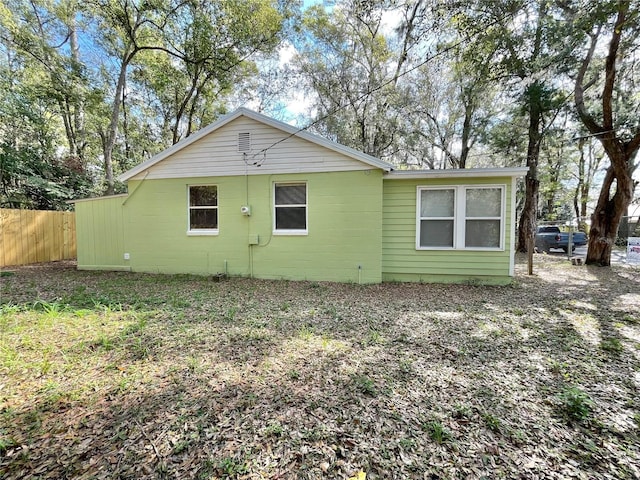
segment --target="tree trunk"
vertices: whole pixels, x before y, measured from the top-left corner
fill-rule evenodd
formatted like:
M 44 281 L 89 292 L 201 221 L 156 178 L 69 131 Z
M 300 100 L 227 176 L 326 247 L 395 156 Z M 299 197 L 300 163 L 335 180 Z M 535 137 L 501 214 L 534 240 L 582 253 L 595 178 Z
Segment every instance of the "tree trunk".
M 535 231 L 537 219 L 537 212 L 539 189 L 539 181 L 537 177 L 537 170 L 541 139 L 542 135 L 540 130 L 540 126 L 542 121 L 542 115 L 539 92 L 540 90 L 539 85 L 533 85 L 527 93 L 529 104 L 529 123 L 528 136 L 527 163 L 529 169 L 525 178 L 525 201 L 519 222 L 518 241 L 516 251 L 521 252 L 526 252 L 529 239 L 535 236 Z
M 73 122 L 75 134 L 74 145 L 75 149 L 74 153 L 80 160 L 82 164 L 83 170 L 86 168 L 85 159 L 86 141 L 84 103 L 84 94 L 80 94 L 76 104 L 73 116 Z M 69 25 L 70 33 L 70 48 L 75 72 L 78 76 L 81 68 L 80 52 L 78 43 L 76 23 L 74 17 L 72 17 Z
M 105 195 L 111 195 L 115 193 L 115 184 L 113 172 L 113 162 L 112 157 L 117 135 L 120 107 L 120 103 L 124 90 L 127 68 L 135 52 L 129 54 L 128 49 L 123 55 L 113 103 L 110 122 L 103 144 L 103 157 L 107 187 L 105 191 Z
M 578 182 L 574 194 L 573 202 L 575 215 L 577 220 L 578 230 L 584 230 L 584 220 L 581 208 L 582 195 L 584 191 L 585 183 L 585 156 L 584 152 L 585 140 L 583 139 L 579 139 L 578 146 L 580 153 L 578 164 Z
M 574 192 L 573 193 L 573 212 L 575 213 L 578 224 L 578 230 L 582 229 L 583 220 L 580 214 L 580 202 L 581 194 L 584 188 L 584 152 L 581 146 L 580 151 L 580 160 L 578 160 L 578 183 Z
M 616 170 L 612 164 L 607 170 L 597 204 L 591 217 L 591 226 L 589 234 L 588 252 L 585 262 L 588 265 L 610 266 L 612 248 L 615 242 L 622 217 L 626 211 L 633 197 L 634 186 L 630 171 L 622 175 L 616 175 Z
M 591 218 L 591 225 L 587 255 L 585 263 L 591 265 L 610 266 L 610 256 L 617 234 L 621 219 L 625 213 L 633 197 L 634 185 L 632 175 L 636 165 L 632 162 L 640 146 L 640 130 L 636 129 L 631 140 L 625 141 L 618 137 L 614 123 L 614 105 L 613 100 L 616 84 L 617 62 L 622 35 L 627 25 L 627 18 L 630 7 L 630 1 L 621 1 L 615 4 L 616 19 L 613 28 L 604 67 L 605 79 L 601 95 L 602 107 L 600 114 L 601 123 L 589 112 L 585 103 L 585 77 L 593 58 L 601 30 L 601 26 L 589 34 L 590 46 L 578 72 L 574 93 L 575 104 L 580 118 L 585 127 L 600 141 L 610 161 L 600 192 L 597 204 Z
M 467 98 L 468 102 L 465 106 L 465 114 L 463 124 L 461 139 L 461 151 L 458 168 L 462 169 L 466 168 L 467 159 L 471 148 L 471 141 L 472 119 L 474 111 L 474 107 L 471 100 Z

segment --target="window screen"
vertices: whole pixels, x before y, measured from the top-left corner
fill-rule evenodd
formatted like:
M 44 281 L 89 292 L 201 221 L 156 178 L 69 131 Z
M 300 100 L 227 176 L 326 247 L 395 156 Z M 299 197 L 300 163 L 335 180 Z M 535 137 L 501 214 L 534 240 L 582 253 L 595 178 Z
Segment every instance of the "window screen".
M 274 194 L 275 200 L 274 204 L 275 210 L 275 231 L 305 231 L 307 227 L 307 187 L 305 183 L 297 183 L 295 184 L 276 184 Z
M 214 230 L 218 229 L 218 201 L 217 186 L 213 185 L 201 185 L 197 186 L 189 186 L 189 230 L 195 231 L 200 230 Z

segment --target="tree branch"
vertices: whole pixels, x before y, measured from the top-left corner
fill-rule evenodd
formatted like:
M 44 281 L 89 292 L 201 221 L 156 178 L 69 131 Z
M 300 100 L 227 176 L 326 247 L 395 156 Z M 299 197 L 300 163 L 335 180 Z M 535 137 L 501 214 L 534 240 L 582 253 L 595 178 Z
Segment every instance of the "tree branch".
M 602 95 L 603 121 L 603 128 L 606 130 L 613 130 L 613 123 L 612 99 L 616 75 L 616 61 L 622 33 L 623 26 L 626 20 L 626 14 L 630 5 L 626 0 L 619 3 L 619 10 L 613 30 L 605 64 L 605 82 Z
M 585 126 L 586 126 L 590 133 L 595 134 L 603 132 L 605 129 L 597 123 L 587 110 L 585 105 L 584 94 L 585 89 L 583 83 L 588 68 L 592 60 L 600 33 L 601 27 L 599 25 L 596 32 L 589 35 L 591 39 L 590 46 L 586 56 L 583 61 L 577 75 L 575 83 L 574 96 L 575 105 L 579 115 Z

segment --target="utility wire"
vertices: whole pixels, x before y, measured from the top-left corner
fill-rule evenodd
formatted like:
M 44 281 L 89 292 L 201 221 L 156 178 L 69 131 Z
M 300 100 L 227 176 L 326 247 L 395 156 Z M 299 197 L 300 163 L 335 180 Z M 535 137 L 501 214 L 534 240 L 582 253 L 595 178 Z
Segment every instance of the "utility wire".
M 455 43 L 427 57 L 426 59 L 410 68 L 362 94 L 356 98 L 356 102 L 360 101 L 372 94 L 395 82 L 400 78 L 419 69 L 428 63 L 450 51 L 455 49 L 479 35 L 485 30 L 498 24 L 505 20 L 506 17 L 495 20 L 484 26 L 483 30 L 479 30 L 466 36 Z M 350 105 L 350 102 L 337 106 L 333 109 L 305 126 L 299 128 L 292 133 L 253 154 L 251 158 L 253 159 L 259 155 L 266 155 L 267 151 L 321 122 Z

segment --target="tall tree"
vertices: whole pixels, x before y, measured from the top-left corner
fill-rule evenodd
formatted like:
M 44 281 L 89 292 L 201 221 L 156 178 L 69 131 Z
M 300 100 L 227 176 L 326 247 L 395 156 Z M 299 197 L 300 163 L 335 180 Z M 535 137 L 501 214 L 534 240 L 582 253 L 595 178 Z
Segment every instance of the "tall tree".
M 299 52 L 297 59 L 300 70 L 317 98 L 316 129 L 332 137 L 337 141 L 377 157 L 388 158 L 392 152 L 396 133 L 395 123 L 399 112 L 391 107 L 390 102 L 394 94 L 393 89 L 394 78 L 399 77 L 402 66 L 394 65 L 390 46 L 383 32 L 383 10 L 375 2 L 367 3 L 353 0 L 336 6 L 330 14 L 320 5 L 312 7 L 305 13 L 303 38 L 297 45 Z
M 87 149 L 77 128 L 80 124 L 81 100 L 87 81 L 74 63 L 73 54 L 66 51 L 73 44 L 71 31 L 66 21 L 70 2 L 60 2 L 54 6 L 46 1 L 34 0 L 30 2 L 15 2 L 0 5 L 0 117 L 0 204 L 13 207 L 51 209 L 68 208 L 64 201 L 89 193 L 90 180 L 85 155 Z M 66 138 L 67 149 L 61 148 Z
M 226 0 L 222 2 L 209 2 L 198 0 L 166 0 L 155 2 L 132 0 L 92 0 L 92 10 L 97 16 L 100 30 L 105 32 L 101 42 L 116 63 L 115 75 L 108 126 L 100 131 L 103 147 L 103 155 L 108 195 L 114 191 L 113 154 L 116 145 L 126 84 L 129 77 L 129 70 L 137 65 L 144 67 L 146 58 L 147 64 L 158 61 L 168 68 L 163 74 L 156 68 L 149 69 L 150 73 L 160 74 L 161 79 L 149 79 L 147 87 L 163 86 L 166 90 L 158 95 L 158 101 L 171 101 L 162 108 L 170 115 L 171 142 L 175 143 L 214 117 L 217 111 L 211 104 L 217 93 L 230 86 L 241 65 L 254 53 L 273 49 L 278 41 L 284 18 L 274 0 Z M 139 78 L 144 75 L 141 67 Z
M 633 174 L 637 166 L 636 157 L 640 144 L 640 126 L 638 119 L 640 104 L 633 100 L 638 98 L 638 88 L 637 65 L 634 58 L 640 43 L 639 39 L 640 27 L 639 21 L 640 9 L 638 2 L 627 0 L 599 2 L 587 12 L 589 16 L 576 15 L 573 20 L 582 27 L 587 40 L 584 55 L 576 76 L 574 93 L 576 110 L 582 123 L 590 133 L 600 141 L 609 161 L 595 209 L 591 217 L 591 225 L 586 263 L 604 266 L 610 266 L 611 253 L 621 220 L 633 198 L 635 188 Z M 599 58 L 599 46 L 608 41 L 603 59 Z M 583 23 L 593 19 L 594 23 Z
M 462 35 L 478 30 L 478 25 L 484 26 L 484 32 L 473 36 L 466 43 L 466 50 L 470 58 L 476 58 L 476 63 L 487 61 L 482 55 L 478 56 L 477 51 L 491 52 L 490 66 L 485 70 L 497 81 L 503 83 L 511 97 L 517 101 L 527 119 L 526 133 L 528 140 L 526 151 L 526 164 L 528 171 L 525 180 L 525 199 L 519 220 L 517 251 L 525 251 L 534 235 L 538 211 L 540 181 L 538 175 L 538 166 L 542 141 L 546 130 L 553 122 L 557 109 L 557 93 L 553 81 L 555 65 L 562 56 L 559 39 L 562 35 L 547 1 L 528 2 L 517 0 L 503 0 L 492 2 L 472 0 L 458 2 L 459 13 L 453 16 Z
M 84 128 L 84 112 L 89 80 L 79 57 L 76 14 L 79 8 L 75 0 L 65 0 L 54 3 L 47 0 L 34 0 L 23 2 L 9 0 L 8 4 L 9 8 L 0 14 L 0 19 L 3 26 L 2 33 L 4 40 L 24 61 L 40 71 L 39 81 L 44 96 L 52 105 L 52 112 L 62 120 L 69 155 L 81 166 L 86 167 L 86 151 L 88 146 Z
M 98 20 L 98 30 L 103 32 L 102 44 L 106 47 L 109 55 L 116 59 L 116 80 L 110 104 L 109 121 L 107 126 L 99 131 L 102 144 L 106 187 L 105 191 L 107 195 L 115 193 L 115 184 L 113 162 L 113 154 L 116 144 L 122 103 L 129 68 L 139 54 L 144 51 L 160 50 L 179 58 L 179 53 L 167 46 L 163 38 L 163 32 L 170 23 L 177 20 L 178 11 L 185 7 L 184 3 L 151 2 L 132 0 L 95 0 L 89 5 Z

